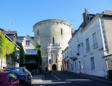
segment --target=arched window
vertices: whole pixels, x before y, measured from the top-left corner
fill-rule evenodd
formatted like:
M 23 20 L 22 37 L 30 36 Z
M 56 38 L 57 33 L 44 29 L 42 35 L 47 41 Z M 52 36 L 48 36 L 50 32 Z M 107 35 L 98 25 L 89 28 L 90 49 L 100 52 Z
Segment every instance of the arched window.
M 63 35 L 63 29 L 61 27 L 61 35 Z

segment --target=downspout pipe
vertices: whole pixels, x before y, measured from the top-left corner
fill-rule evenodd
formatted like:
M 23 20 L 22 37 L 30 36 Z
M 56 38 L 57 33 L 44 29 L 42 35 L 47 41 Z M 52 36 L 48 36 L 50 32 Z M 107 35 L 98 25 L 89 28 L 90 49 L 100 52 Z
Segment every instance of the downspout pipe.
M 104 56 L 103 57 L 107 56 L 108 55 L 108 49 L 105 42 L 107 41 L 106 38 L 104 37 L 105 35 L 104 29 L 102 24 L 102 19 L 101 18 L 102 18 L 102 15 L 99 16 L 100 32 L 101 33 L 102 43 L 103 45 Z M 108 78 L 108 70 L 109 70 L 108 65 L 106 59 L 105 59 L 105 69 L 104 69 L 104 72 L 105 72 L 105 77 L 107 79 Z M 105 70 L 106 69 L 106 70 Z

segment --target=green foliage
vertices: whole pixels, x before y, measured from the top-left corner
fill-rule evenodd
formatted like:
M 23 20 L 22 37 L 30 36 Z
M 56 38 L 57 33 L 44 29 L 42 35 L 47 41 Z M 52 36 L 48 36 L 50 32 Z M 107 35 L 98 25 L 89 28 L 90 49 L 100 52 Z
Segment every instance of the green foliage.
M 24 50 L 22 44 L 20 46 L 20 53 L 19 51 L 20 57 L 20 66 L 24 66 L 24 62 L 25 56 Z
M 42 62 L 42 49 L 41 45 L 37 45 L 36 47 L 38 52 L 37 55 L 39 64 L 37 65 L 41 66 Z
M 12 63 L 15 63 L 16 58 L 15 55 L 16 49 L 16 45 L 12 42 L 7 39 L 2 33 L 0 30 L 0 59 L 2 57 L 6 57 L 6 55 L 9 56 L 11 56 L 12 60 Z
M 41 45 L 37 45 L 36 47 L 38 51 L 38 56 L 42 57 L 42 49 Z

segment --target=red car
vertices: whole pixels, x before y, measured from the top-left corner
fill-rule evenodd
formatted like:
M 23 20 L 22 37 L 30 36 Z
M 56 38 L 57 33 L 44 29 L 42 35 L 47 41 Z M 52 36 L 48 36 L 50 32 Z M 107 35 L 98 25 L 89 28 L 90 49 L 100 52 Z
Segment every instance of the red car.
M 13 73 L 7 72 L 3 72 L 5 71 L 1 72 L 0 73 L 0 86 L 20 86 L 19 83 L 19 79 L 18 81 L 16 77 Z

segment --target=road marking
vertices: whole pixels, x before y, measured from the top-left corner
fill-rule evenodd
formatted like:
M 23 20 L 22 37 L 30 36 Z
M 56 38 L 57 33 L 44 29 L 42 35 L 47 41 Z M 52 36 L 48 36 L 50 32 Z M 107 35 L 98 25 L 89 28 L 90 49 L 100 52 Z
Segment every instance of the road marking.
M 58 80 L 62 80 L 60 78 L 55 75 L 52 74 L 50 74 Z
M 42 86 L 46 86 L 44 85 L 39 85 Z

